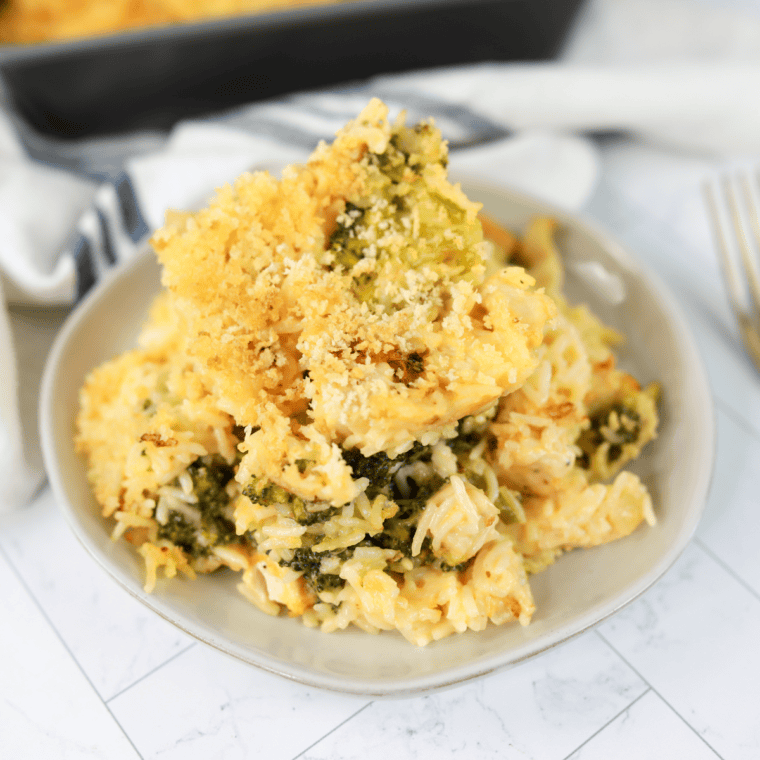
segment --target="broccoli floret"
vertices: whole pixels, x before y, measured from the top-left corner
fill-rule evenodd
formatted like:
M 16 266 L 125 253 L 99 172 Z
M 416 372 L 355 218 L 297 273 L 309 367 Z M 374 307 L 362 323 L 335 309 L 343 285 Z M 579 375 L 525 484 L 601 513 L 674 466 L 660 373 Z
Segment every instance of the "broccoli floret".
M 424 371 L 424 356 L 417 352 L 412 352 L 407 354 L 403 354 L 399 352 L 391 356 L 387 359 L 387 363 L 392 367 L 396 376 L 405 384 L 409 384 L 418 378 Z
M 624 445 L 636 442 L 641 434 L 642 422 L 640 415 L 636 410 L 622 402 L 616 402 L 598 411 L 590 417 L 590 427 L 579 437 L 578 444 L 584 453 L 579 459 L 580 466 L 589 468 L 591 459 L 596 450 L 605 443 L 610 443 L 607 453 L 607 459 L 610 463 L 616 461 L 621 457 Z
M 439 562 L 432 552 L 432 542 L 429 536 L 424 537 L 419 553 L 412 557 L 412 545 L 419 517 L 429 498 L 445 484 L 446 480 L 436 475 L 432 476 L 426 483 L 419 484 L 410 479 L 406 486 L 407 490 L 403 496 L 393 481 L 393 470 L 402 463 L 417 461 L 430 454 L 430 448 L 418 445 L 397 460 L 392 460 L 382 453 L 365 458 L 356 450 L 344 451 L 344 457 L 351 466 L 356 477 L 369 477 L 373 483 L 366 492 L 381 487 L 389 492 L 400 509 L 395 516 L 385 519 L 382 531 L 373 535 L 368 535 L 354 546 L 337 552 L 315 552 L 309 547 L 301 547 L 293 550 L 292 559 L 280 559 L 280 564 L 302 572 L 308 586 L 316 592 L 342 587 L 345 582 L 336 575 L 321 573 L 321 561 L 327 557 L 337 557 L 342 563 L 351 558 L 357 547 L 374 547 L 399 552 L 399 559 L 409 558 L 417 565 L 435 564 L 448 571 L 460 571 L 461 567 L 450 568 Z M 323 511 L 330 516 L 340 511 L 340 508 L 329 508 Z
M 158 539 L 169 540 L 192 558 L 196 558 L 209 555 L 209 548 L 198 543 L 197 536 L 198 527 L 188 520 L 181 514 L 175 511 L 170 511 L 166 524 L 158 526 Z
M 454 572 L 458 573 L 463 571 L 467 569 L 474 560 L 474 556 L 456 565 L 449 565 L 441 560 L 440 565 L 440 569 L 445 572 Z
M 416 377 L 422 373 L 424 369 L 424 357 L 420 354 L 416 352 L 412 352 L 405 357 L 404 368 L 405 373 L 412 375 Z
M 370 481 L 365 493 L 371 499 L 380 494 L 392 497 L 396 502 L 400 494 L 394 481 L 393 475 L 402 467 L 418 461 L 430 461 L 432 454 L 432 448 L 415 442 L 410 449 L 393 459 L 389 458 L 385 452 L 381 452 L 365 457 L 358 449 L 343 449 L 343 458 L 351 468 L 354 479 L 366 478 Z M 410 482 L 410 488 L 416 489 L 417 485 Z
M 427 164 L 440 163 L 445 167 L 448 163 L 445 154 L 440 151 L 440 143 L 431 125 L 423 122 L 411 127 L 404 127 L 398 132 L 392 135 L 384 152 L 380 154 L 369 153 L 370 160 L 394 183 L 402 182 L 407 166 L 415 173 L 420 173 Z
M 379 154 L 373 153 L 368 154 L 370 161 L 376 165 L 380 170 L 384 174 L 394 183 L 398 183 L 402 181 L 405 169 L 410 155 L 399 147 L 399 135 L 395 134 L 391 138 L 384 152 Z
M 286 503 L 296 498 L 285 489 L 262 478 L 255 477 L 243 488 L 242 493 L 253 502 L 266 505 L 274 503 Z
M 294 498 L 292 505 L 294 518 L 300 525 L 307 526 L 326 522 L 341 511 L 341 507 L 328 507 L 323 509 L 311 511 L 306 508 L 306 504 L 299 499 Z
M 447 444 L 455 455 L 460 456 L 468 454 L 476 446 L 480 443 L 484 436 L 488 434 L 488 430 L 487 425 L 474 426 L 472 422 L 472 417 L 466 416 L 458 421 L 457 426 L 457 435 L 453 438 L 447 441 Z
M 426 270 L 426 288 L 437 289 L 437 278 L 476 279 L 480 276 L 482 234 L 478 225 L 473 225 L 466 209 L 456 201 L 437 191 L 435 182 L 428 182 L 426 177 L 429 166 L 445 165 L 447 151 L 439 131 L 430 124 L 421 124 L 414 127 L 398 126 L 382 152 L 367 152 L 361 162 L 367 172 L 366 195 L 352 196 L 331 235 L 323 261 L 328 268 L 342 267 L 352 280 L 350 286 L 354 297 L 374 309 L 397 308 L 406 296 L 399 292 L 386 292 L 385 283 L 395 279 L 399 270 Z M 419 354 L 404 360 L 401 375 L 406 383 L 413 380 L 423 371 Z M 422 210 L 413 215 L 412 208 Z
M 425 536 L 422 542 L 420 550 L 416 556 L 412 557 L 412 545 L 416 528 L 416 524 L 419 514 L 415 514 L 413 519 L 398 519 L 392 518 L 386 521 L 383 532 L 366 538 L 361 544 L 399 552 L 403 558 L 411 559 L 418 564 L 427 564 L 435 559 L 432 553 L 432 542 L 429 536 Z
M 230 501 L 226 488 L 227 484 L 234 478 L 235 468 L 227 463 L 221 456 L 215 456 L 199 458 L 187 468 L 193 482 L 194 492 L 198 499 L 197 506 L 201 513 L 201 520 L 204 533 L 210 544 L 227 544 L 237 540 L 234 523 L 226 515 Z
M 295 461 L 298 471 L 302 474 L 306 472 L 313 463 L 313 460 L 308 459 L 304 458 L 300 458 Z
M 235 465 L 230 465 L 220 456 L 214 455 L 200 458 L 188 466 L 187 471 L 193 481 L 193 492 L 198 500 L 195 506 L 200 513 L 200 525 L 196 524 L 177 511 L 170 510 L 165 524 L 158 526 L 158 538 L 170 540 L 192 558 L 207 556 L 210 552 L 210 547 L 232 543 L 239 540 L 235 528 L 234 522 L 228 518 L 230 498 L 225 487 L 235 475 Z M 175 480 L 172 485 L 179 488 L 179 481 Z
M 334 255 L 334 263 L 350 269 L 364 257 L 364 250 L 366 243 L 358 238 L 356 232 L 360 226 L 365 213 L 364 209 L 350 202 L 346 202 L 345 212 L 338 219 L 338 223 L 329 240 L 329 248 Z
M 306 584 L 316 593 L 344 587 L 345 581 L 337 575 L 330 573 L 322 573 L 321 568 L 322 560 L 328 557 L 337 555 L 343 560 L 348 559 L 348 552 L 345 550 L 341 552 L 315 552 L 309 548 L 298 548 L 293 550 L 292 560 L 281 559 L 278 563 L 282 566 L 286 566 L 302 573 Z
M 370 499 L 384 491 L 390 483 L 392 476 L 391 468 L 394 464 L 394 460 L 390 459 L 385 452 L 379 452 L 365 458 L 358 449 L 343 450 L 343 458 L 351 468 L 354 479 L 366 478 L 370 481 L 366 493 Z
M 235 468 L 227 463 L 221 456 L 201 457 L 188 466 L 188 472 L 193 480 L 194 492 L 200 502 L 209 505 L 229 502 L 229 498 L 226 492 L 226 485 L 235 476 Z
M 236 472 L 234 467 L 218 456 L 201 457 L 187 467 L 193 483 L 193 492 L 198 500 L 195 506 L 200 514 L 200 524 L 196 523 L 177 511 L 170 509 L 165 523 L 158 528 L 158 538 L 171 541 L 193 559 L 210 554 L 210 547 L 231 543 L 238 540 L 234 524 L 227 516 L 230 498 L 225 488 Z M 179 488 L 179 481 L 175 480 L 173 485 Z
M 395 519 L 403 520 L 418 516 L 429 499 L 443 487 L 447 481 L 435 473 L 427 482 L 420 484 L 410 478 L 406 484 L 409 493 L 402 493 L 395 482 L 391 493 L 392 500 L 400 507 Z
M 421 551 L 413 558 L 411 549 L 419 517 L 429 498 L 445 484 L 446 480 L 436 475 L 427 482 L 421 485 L 410 479 L 407 485 L 409 493 L 403 496 L 395 484 L 391 491 L 393 499 L 400 509 L 395 516 L 385 520 L 382 532 L 365 538 L 366 545 L 398 551 L 405 557 L 412 559 L 419 564 L 427 564 L 433 560 L 430 537 L 426 536 L 422 543 Z
M 293 519 L 301 525 L 307 526 L 327 521 L 340 511 L 340 507 L 327 507 L 323 509 L 311 510 L 307 508 L 307 503 L 285 489 L 262 478 L 254 477 L 243 489 L 242 494 L 255 503 L 266 505 L 279 504 L 286 505 L 290 508 Z
M 501 486 L 494 504 L 500 511 L 502 521 L 507 524 L 514 523 L 524 523 L 527 519 L 522 504 L 522 494 L 505 486 Z

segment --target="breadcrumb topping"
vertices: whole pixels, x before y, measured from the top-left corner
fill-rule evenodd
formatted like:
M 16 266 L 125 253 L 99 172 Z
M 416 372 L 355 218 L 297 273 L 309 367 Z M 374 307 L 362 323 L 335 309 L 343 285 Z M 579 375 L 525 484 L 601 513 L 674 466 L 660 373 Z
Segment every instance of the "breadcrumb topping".
M 536 351 L 555 312 L 554 304 L 519 266 L 486 277 L 487 246 L 477 214 L 481 208 L 446 178 L 447 146 L 432 121 L 408 127 L 402 117 L 391 125 L 385 105 L 375 99 L 328 144 L 321 143 L 304 166 L 288 168 L 279 180 L 266 173 L 251 173 L 220 189 L 209 207 L 193 215 L 171 216 L 152 241 L 164 269 L 164 281 L 189 324 L 187 351 L 207 368 L 223 409 L 251 431 L 246 439 L 246 469 L 260 472 L 305 498 L 326 498 L 341 504 L 357 495 L 336 446 L 359 449 L 365 457 L 384 450 L 392 458 L 419 442 L 429 445 L 447 435 L 460 417 L 478 412 L 524 381 L 537 365 Z M 299 473 L 292 465 L 307 456 L 317 465 Z

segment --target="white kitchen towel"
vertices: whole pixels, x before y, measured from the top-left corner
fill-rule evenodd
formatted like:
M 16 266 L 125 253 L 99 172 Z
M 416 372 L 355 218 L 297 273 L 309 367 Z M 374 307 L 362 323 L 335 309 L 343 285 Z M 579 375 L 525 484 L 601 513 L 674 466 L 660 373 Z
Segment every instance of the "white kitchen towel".
M 497 63 L 448 68 L 408 75 L 402 81 L 393 77 L 376 80 L 375 87 L 380 93 L 387 87 L 396 93 L 402 85 L 408 93 L 422 93 L 471 110 L 484 119 L 518 130 L 541 128 L 579 132 L 621 131 L 673 148 L 693 150 L 718 156 L 729 154 L 760 154 L 760 53 L 758 49 L 754 60 L 697 62 L 686 60 L 648 64 L 589 65 L 561 62 L 502 64 Z

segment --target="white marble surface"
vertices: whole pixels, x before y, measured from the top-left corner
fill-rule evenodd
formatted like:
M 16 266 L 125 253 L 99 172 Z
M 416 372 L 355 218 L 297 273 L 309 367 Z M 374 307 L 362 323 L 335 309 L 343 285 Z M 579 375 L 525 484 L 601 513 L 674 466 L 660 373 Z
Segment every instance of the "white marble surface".
M 760 377 L 745 357 L 722 288 L 701 197 L 701 183 L 706 174 L 738 157 L 710 157 L 677 153 L 624 138 L 601 139 L 602 180 L 586 211 L 665 278 L 689 318 L 707 367 L 715 397 L 718 437 L 716 470 L 704 517 L 694 539 L 672 569 L 648 593 L 602 625 L 563 646 L 507 672 L 441 693 L 400 701 L 377 701 L 314 691 L 238 664 L 194 641 L 146 611 L 101 572 L 74 539 L 46 488 L 28 510 L 3 518 L 0 535 L 0 758 L 29 758 L 266 758 L 270 760 L 367 758 L 495 758 L 549 760 L 639 760 L 643 758 L 753 760 L 760 758 L 760 544 Z M 760 4 L 755 0 L 593 0 L 565 55 L 576 60 L 629 60 L 683 56 L 760 58 Z

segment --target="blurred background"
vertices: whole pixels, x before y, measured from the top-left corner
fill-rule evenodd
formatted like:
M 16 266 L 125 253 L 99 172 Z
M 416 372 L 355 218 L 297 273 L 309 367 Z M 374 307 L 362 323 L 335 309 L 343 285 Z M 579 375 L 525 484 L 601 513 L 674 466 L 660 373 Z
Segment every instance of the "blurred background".
M 600 71 L 679 63 L 716 65 L 760 61 L 760 2 L 756 0 L 325 0 L 1 0 L 0 5 L 0 107 L 11 117 L 28 152 L 40 160 L 96 174 L 103 170 L 93 152 L 105 163 L 120 164 L 120 158 L 160 146 L 162 138 L 178 120 L 219 115 L 252 103 L 284 101 L 293 94 L 310 90 L 357 91 L 374 77 L 497 63 L 508 73 L 511 64 L 554 63 Z M 575 102 L 599 109 L 598 124 L 592 110 L 579 125 L 563 121 L 555 81 L 552 90 L 533 85 L 529 94 L 490 113 L 487 102 L 499 92 L 498 81 L 485 93 L 471 83 L 468 106 L 511 128 L 538 126 L 574 128 L 587 132 L 640 126 L 630 110 L 617 121 L 604 117 L 604 96 L 567 81 Z M 446 86 L 429 92 L 446 101 Z M 543 102 L 545 112 L 537 119 L 534 112 Z M 425 80 L 415 91 L 428 91 Z M 706 82 L 704 99 L 712 86 Z
M 582 0 L 265 0 L 5 0 L 0 15 L 0 63 L 13 108 L 32 126 L 48 134 L 71 137 L 149 127 L 166 128 L 179 118 L 305 89 L 354 82 L 377 74 L 484 61 L 539 60 L 556 56 L 578 12 Z

